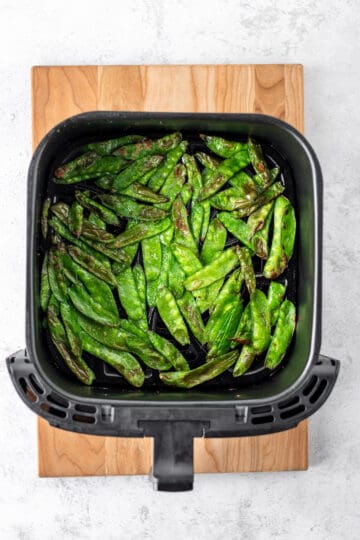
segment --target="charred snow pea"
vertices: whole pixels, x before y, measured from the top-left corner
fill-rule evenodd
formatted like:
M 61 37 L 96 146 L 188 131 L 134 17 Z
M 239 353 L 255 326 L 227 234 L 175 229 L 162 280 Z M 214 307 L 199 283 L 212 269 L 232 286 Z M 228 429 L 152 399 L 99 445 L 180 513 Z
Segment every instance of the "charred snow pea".
M 99 155 L 107 155 L 111 154 L 120 147 L 134 143 L 138 143 L 144 141 L 145 137 L 138 135 L 127 135 L 122 137 L 121 137 L 99 142 L 91 143 L 87 144 L 85 147 L 86 150 L 95 152 Z
M 183 316 L 189 327 L 195 337 L 200 343 L 204 343 L 204 333 L 205 329 L 201 314 L 195 300 L 193 296 L 190 292 L 186 291 L 182 297 L 177 300 L 177 303 Z
M 43 311 L 46 311 L 52 292 L 51 291 L 48 274 L 48 254 L 45 254 L 42 265 L 41 275 L 40 296 L 40 305 Z
M 90 212 L 88 219 L 88 222 L 94 225 L 98 228 L 101 229 L 106 230 L 106 223 L 97 215 L 93 212 Z
M 104 205 L 112 210 L 116 215 L 121 217 L 147 221 L 156 221 L 164 218 L 168 213 L 164 210 L 151 205 L 145 205 L 137 202 L 129 197 L 119 195 L 101 194 L 100 199 Z
M 83 223 L 83 213 L 84 209 L 82 205 L 75 201 L 74 201 L 70 207 L 68 215 L 68 227 L 71 233 L 75 235 L 78 239 L 81 234 Z
M 265 295 L 261 290 L 257 289 L 251 294 L 250 301 L 250 305 L 252 325 L 252 345 L 256 353 L 259 354 L 266 350 L 270 342 L 271 336 L 271 326 L 269 305 Z
M 48 215 L 51 203 L 51 198 L 47 197 L 49 198 L 46 198 L 43 204 L 41 216 L 41 225 L 42 235 L 44 239 L 46 239 L 48 230 Z
M 235 205 L 236 214 L 238 217 L 242 217 L 249 216 L 259 208 L 264 205 L 271 201 L 280 195 L 285 189 L 281 182 L 276 182 L 273 184 L 259 195 L 256 199 L 245 204 L 242 199 L 239 204 Z
M 266 189 L 270 185 L 272 181 L 270 171 L 266 163 L 261 146 L 257 144 L 250 138 L 248 140 L 248 150 L 251 162 L 252 165 L 257 174 L 257 177 L 260 179 L 261 183 L 260 185 L 261 189 Z
M 115 238 L 112 234 L 102 228 L 99 228 L 95 225 L 91 223 L 87 220 L 83 220 L 81 235 L 81 239 L 88 239 L 97 242 L 102 243 L 106 243 L 110 242 Z
M 170 291 L 165 286 L 158 292 L 156 306 L 163 321 L 174 338 L 182 345 L 190 343 L 189 335 L 185 324 L 174 297 Z
M 256 288 L 256 280 L 250 252 L 247 248 L 239 248 L 239 246 L 236 246 L 236 252 L 239 259 L 242 272 L 245 282 L 245 283 L 250 295 L 254 292 Z
M 204 152 L 196 152 L 195 156 L 201 165 L 205 168 L 209 170 L 214 170 L 220 165 L 221 161 L 219 159 Z
M 70 323 L 69 325 L 68 308 L 69 304 L 66 302 L 62 302 L 60 305 L 60 311 L 62 320 L 68 341 L 70 349 L 77 359 L 80 359 L 82 354 L 82 345 L 79 332 L 74 330 L 74 326 Z
M 114 276 L 110 269 L 102 264 L 99 260 L 85 252 L 80 248 L 74 246 L 68 245 L 68 251 L 71 257 L 81 266 L 86 269 L 97 277 L 101 279 L 107 283 L 112 287 L 116 286 L 116 281 Z
M 67 163 L 60 166 L 55 170 L 54 174 L 55 178 L 60 179 L 66 179 L 71 176 L 75 174 L 74 172 L 85 168 L 89 166 L 96 161 L 99 157 L 97 153 L 92 151 L 84 153 L 79 156 L 73 160 Z
M 214 261 L 195 272 L 186 279 L 184 283 L 186 288 L 190 291 L 203 288 L 220 279 L 236 268 L 239 264 L 239 260 L 234 247 L 231 247 L 222 252 Z
M 248 371 L 253 363 L 254 359 L 255 359 L 256 355 L 253 345 L 248 345 L 244 344 L 242 348 L 234 368 L 233 373 L 233 377 L 238 377 L 242 375 Z
M 186 141 L 182 141 L 179 145 L 169 151 L 166 155 L 163 161 L 155 170 L 148 183 L 149 187 L 156 192 L 160 190 L 169 175 L 181 157 L 185 152 L 188 144 Z
M 184 245 L 190 249 L 195 253 L 197 253 L 197 245 L 190 229 L 188 219 L 187 211 L 184 205 L 180 195 L 175 198 L 172 208 L 172 218 L 175 229 L 175 241 L 176 243 Z
M 114 153 L 123 157 L 129 160 L 136 160 L 155 154 L 165 154 L 180 144 L 182 137 L 181 133 L 177 132 L 170 134 L 156 140 L 146 139 L 142 141 L 139 141 L 134 144 L 124 146 L 115 151 Z
M 118 173 L 123 168 L 129 164 L 124 158 L 117 156 L 99 156 L 95 154 L 96 158 L 92 159 L 91 163 L 85 167 L 79 167 L 74 169 L 65 175 L 54 178 L 54 182 L 58 184 L 64 184 L 68 185 L 91 179 L 95 179 L 101 177 Z M 54 172 L 56 176 L 63 167 Z
M 183 371 L 189 371 L 189 366 L 186 360 L 178 349 L 169 341 L 155 332 L 148 331 L 148 336 L 154 348 L 164 356 L 171 364 L 175 369 Z
M 296 222 L 294 209 L 287 197 L 281 196 L 276 201 L 274 207 L 274 229 L 270 253 L 263 270 L 264 276 L 270 279 L 274 279 L 280 275 L 287 267 L 293 253 L 296 230 Z
M 128 268 L 116 276 L 119 297 L 122 305 L 129 318 L 135 321 L 146 321 L 146 317 L 144 312 L 142 300 L 139 296 L 137 288 L 132 269 Z
M 249 163 L 249 159 L 247 150 L 245 151 L 241 151 L 226 159 L 209 175 L 205 184 L 201 190 L 198 199 L 201 200 L 207 199 L 221 189 L 231 177 L 241 169 L 245 168 Z
M 235 175 L 230 178 L 229 183 L 232 187 L 237 189 L 239 198 L 243 198 L 249 201 L 254 200 L 258 195 L 258 189 L 256 184 L 252 178 L 248 174 L 242 171 Z
M 89 192 L 83 191 L 76 191 L 75 196 L 78 202 L 84 207 L 96 213 L 102 220 L 111 225 L 118 225 L 119 221 L 117 215 L 113 211 L 94 200 L 89 196 Z
M 254 234 L 253 239 L 252 237 L 253 248 L 257 256 L 262 259 L 267 259 L 269 251 L 268 240 L 270 228 L 271 223 L 273 214 L 273 204 L 265 220 L 264 226 Z
M 271 281 L 269 285 L 267 299 L 268 299 L 268 303 L 270 314 L 271 322 L 271 326 L 274 326 L 276 324 L 279 314 L 279 310 L 285 294 L 286 290 L 286 286 L 278 282 Z
M 62 302 L 66 300 L 68 288 L 66 284 L 65 277 L 63 271 L 61 262 L 58 251 L 52 247 L 48 253 L 47 269 L 48 277 L 50 288 L 57 301 Z
M 211 215 L 211 208 L 210 204 L 208 200 L 205 200 L 200 203 L 203 209 L 202 225 L 201 228 L 200 239 L 203 243 L 204 241 L 207 233 Z
M 285 300 L 281 305 L 278 318 L 273 336 L 271 340 L 269 348 L 266 355 L 264 364 L 268 369 L 273 369 L 280 364 L 284 357 L 288 347 L 290 344 L 295 330 L 296 322 L 296 312 L 294 304 L 290 300 Z
M 273 201 L 262 206 L 249 216 L 247 221 L 248 233 L 251 239 L 253 238 L 256 233 L 262 229 L 265 225 L 266 220 L 273 207 Z
M 162 373 L 159 375 L 161 379 L 165 384 L 188 389 L 215 378 L 229 369 L 236 361 L 238 354 L 236 350 L 210 360 L 197 368 L 189 371 L 181 371 Z
M 186 275 L 190 276 L 199 270 L 202 269 L 202 265 L 199 259 L 191 249 L 184 245 L 176 243 L 172 244 L 171 248 L 174 255 Z
M 138 182 L 134 182 L 127 187 L 123 190 L 119 192 L 122 195 L 145 202 L 154 203 L 165 203 L 169 200 L 166 196 L 155 192 L 145 185 Z
M 253 249 L 252 239 L 247 225 L 244 221 L 239 218 L 228 212 L 221 212 L 216 216 L 220 221 L 232 235 L 236 237 L 244 245 L 251 250 Z
M 170 173 L 164 183 L 160 191 L 160 194 L 168 199 L 168 202 L 163 203 L 156 205 L 160 208 L 166 210 L 170 209 L 176 197 L 181 191 L 185 181 L 186 171 L 185 166 L 181 164 L 177 164 L 174 168 Z
M 169 289 L 177 299 L 182 297 L 185 291 L 183 283 L 186 275 L 182 267 L 174 255 L 172 251 L 170 251 L 171 256 L 170 259 L 168 277 L 168 285 Z
M 71 352 L 67 336 L 63 325 L 59 317 L 59 306 L 55 298 L 53 296 L 50 300 L 47 313 L 47 318 L 48 326 L 53 343 L 63 359 L 65 363 L 72 373 L 84 384 L 89 385 L 94 381 L 95 375 L 82 358 L 78 358 Z
M 136 242 L 141 241 L 147 238 L 158 235 L 166 230 L 171 226 L 171 222 L 169 218 L 165 218 L 161 220 L 154 223 L 152 222 L 147 222 L 135 223 L 132 228 L 121 233 L 116 237 L 114 241 L 109 244 L 109 248 L 119 248 L 127 246 Z
M 129 165 L 123 170 L 113 178 L 112 191 L 118 192 L 123 190 L 135 181 L 139 181 L 147 172 L 156 168 L 163 160 L 163 156 L 157 155 L 153 155 L 151 156 L 142 158 L 137 160 Z
M 221 137 L 215 136 L 205 135 L 201 134 L 200 137 L 205 143 L 208 148 L 213 152 L 219 156 L 225 158 L 229 158 L 240 152 L 248 153 L 247 144 L 242 142 L 232 141 L 227 140 Z
M 251 335 L 251 328 L 252 324 L 251 315 L 251 307 L 249 302 L 243 312 L 236 331 L 233 338 L 235 348 L 236 343 L 243 344 L 250 344 L 252 336 Z

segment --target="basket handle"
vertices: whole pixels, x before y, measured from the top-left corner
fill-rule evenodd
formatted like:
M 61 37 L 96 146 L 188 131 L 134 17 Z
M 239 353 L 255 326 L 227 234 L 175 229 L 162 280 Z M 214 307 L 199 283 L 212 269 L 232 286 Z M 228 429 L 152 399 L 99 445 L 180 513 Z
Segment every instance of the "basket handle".
M 146 421 L 139 422 L 139 426 L 143 428 L 145 436 L 150 436 L 154 438 L 153 461 L 152 477 L 153 477 L 155 489 L 169 492 L 188 491 L 193 489 L 194 472 L 193 469 L 193 437 L 202 437 L 204 434 L 204 423 L 196 421 Z

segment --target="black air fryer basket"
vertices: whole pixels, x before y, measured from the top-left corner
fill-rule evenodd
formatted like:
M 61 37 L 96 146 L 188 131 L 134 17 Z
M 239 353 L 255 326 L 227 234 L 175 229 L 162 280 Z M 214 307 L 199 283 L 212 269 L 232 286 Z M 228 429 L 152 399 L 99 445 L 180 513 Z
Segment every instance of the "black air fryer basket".
M 14 354 L 7 359 L 10 375 L 21 398 L 35 412 L 46 419 L 51 425 L 66 430 L 97 435 L 128 437 L 154 437 L 154 454 L 153 475 L 158 489 L 172 491 L 191 489 L 193 484 L 193 437 L 232 437 L 267 434 L 292 428 L 316 411 L 327 399 L 335 383 L 340 362 L 320 355 L 321 332 L 322 179 L 318 161 L 311 147 L 301 134 L 289 125 L 272 117 L 253 114 L 208 114 L 91 112 L 72 117 L 52 129 L 39 144 L 31 162 L 28 178 L 27 237 L 27 304 L 26 335 L 27 349 Z M 51 344 L 43 327 L 39 299 L 39 281 L 44 245 L 41 239 L 39 218 L 43 201 L 48 194 L 66 196 L 61 187 L 47 183 L 57 165 L 73 157 L 81 146 L 88 142 L 116 137 L 126 133 L 138 133 L 156 137 L 172 131 L 181 131 L 189 142 L 191 150 L 197 150 L 200 144 L 198 133 L 211 133 L 234 139 L 245 139 L 250 135 L 262 144 L 267 160 L 280 166 L 286 194 L 294 205 L 297 217 L 297 236 L 295 252 L 288 269 L 281 278 L 287 281 L 287 295 L 297 306 L 297 325 L 294 339 L 285 361 L 274 374 L 255 364 L 254 368 L 242 377 L 235 379 L 228 373 L 191 391 L 172 390 L 161 383 L 156 375 L 149 374 L 142 389 L 133 389 L 118 375 L 100 361 L 90 364 L 96 373 L 96 385 L 88 388 L 75 380 L 66 370 Z M 203 353 L 193 342 L 184 352 L 193 366 Z M 151 325 L 160 333 L 165 333 L 158 318 L 152 317 Z M 261 288 L 261 267 L 257 267 L 258 284 Z

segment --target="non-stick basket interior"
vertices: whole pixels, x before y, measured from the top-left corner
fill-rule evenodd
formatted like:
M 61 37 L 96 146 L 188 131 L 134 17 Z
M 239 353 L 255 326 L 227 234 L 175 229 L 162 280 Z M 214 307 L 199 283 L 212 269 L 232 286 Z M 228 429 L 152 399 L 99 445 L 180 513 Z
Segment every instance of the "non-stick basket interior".
M 30 200 L 34 199 L 35 210 L 32 214 L 33 252 L 28 254 L 28 262 L 33 265 L 31 290 L 32 303 L 29 307 L 30 315 L 28 334 L 34 338 L 33 343 L 37 360 L 50 379 L 69 393 L 97 398 L 124 399 L 238 399 L 244 397 L 264 397 L 278 392 L 294 383 L 308 364 L 313 337 L 313 321 L 315 282 L 315 227 L 314 210 L 315 204 L 314 175 L 309 158 L 304 150 L 291 135 L 270 124 L 229 121 L 226 117 L 207 119 L 186 118 L 168 116 L 170 120 L 147 117 L 145 122 L 141 122 L 141 118 L 120 118 L 112 122 L 101 120 L 100 115 L 94 122 L 74 121 L 51 138 L 38 160 L 30 170 Z M 42 323 L 43 316 L 37 301 L 39 287 L 38 278 L 44 251 L 48 247 L 41 238 L 38 217 L 42 202 L 46 196 L 50 196 L 54 202 L 60 200 L 68 202 L 77 186 L 56 185 L 50 180 L 56 167 L 77 155 L 81 146 L 88 142 L 119 136 L 124 133 L 137 133 L 156 138 L 175 129 L 180 130 L 188 142 L 190 153 L 206 149 L 198 134 L 202 132 L 221 135 L 237 140 L 245 140 L 250 133 L 262 145 L 268 164 L 280 168 L 280 179 L 285 187 L 285 194 L 295 207 L 298 228 L 294 254 L 287 269 L 277 280 L 287 285 L 287 297 L 294 302 L 298 310 L 298 321 L 296 335 L 283 363 L 275 373 L 263 368 L 263 357 L 259 357 L 250 370 L 243 376 L 235 379 L 230 371 L 190 392 L 174 391 L 162 384 L 157 372 L 145 367 L 145 382 L 141 390 L 133 389 L 115 370 L 85 352 L 84 357 L 96 374 L 96 381 L 92 389 L 83 387 L 69 374 Z M 193 368 L 204 362 L 206 349 L 193 337 L 191 343 L 180 349 Z M 156 310 L 152 308 L 148 313 L 150 328 L 172 341 L 172 339 Z M 268 282 L 262 275 L 263 262 L 255 256 L 254 260 L 258 287 L 267 292 Z M 96 190 L 92 181 L 82 185 L 92 190 Z M 234 237 L 228 236 L 228 245 L 238 242 Z M 135 262 L 141 262 L 141 250 L 138 250 Z M 248 300 L 244 289 L 244 303 Z M 119 301 L 119 311 L 123 315 Z

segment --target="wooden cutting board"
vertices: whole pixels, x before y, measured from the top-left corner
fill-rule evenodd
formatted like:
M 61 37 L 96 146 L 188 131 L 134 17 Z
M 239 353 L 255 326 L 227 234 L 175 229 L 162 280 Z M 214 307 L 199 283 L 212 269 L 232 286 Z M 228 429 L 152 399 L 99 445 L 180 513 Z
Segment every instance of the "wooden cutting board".
M 283 119 L 303 132 L 303 69 L 301 65 L 220 65 L 170 66 L 99 66 L 33 67 L 32 72 L 32 131 L 34 148 L 49 129 L 55 124 L 72 115 L 93 110 L 165 111 L 190 112 L 225 112 L 229 113 L 250 112 L 269 114 Z M 152 462 L 152 438 L 134 439 L 89 436 L 71 433 L 51 427 L 39 417 L 38 425 L 39 475 L 43 477 L 57 476 L 117 475 L 149 474 Z M 195 439 L 194 447 L 195 472 L 235 472 L 305 470 L 308 466 L 308 426 L 305 420 L 297 428 L 278 434 L 246 438 Z

